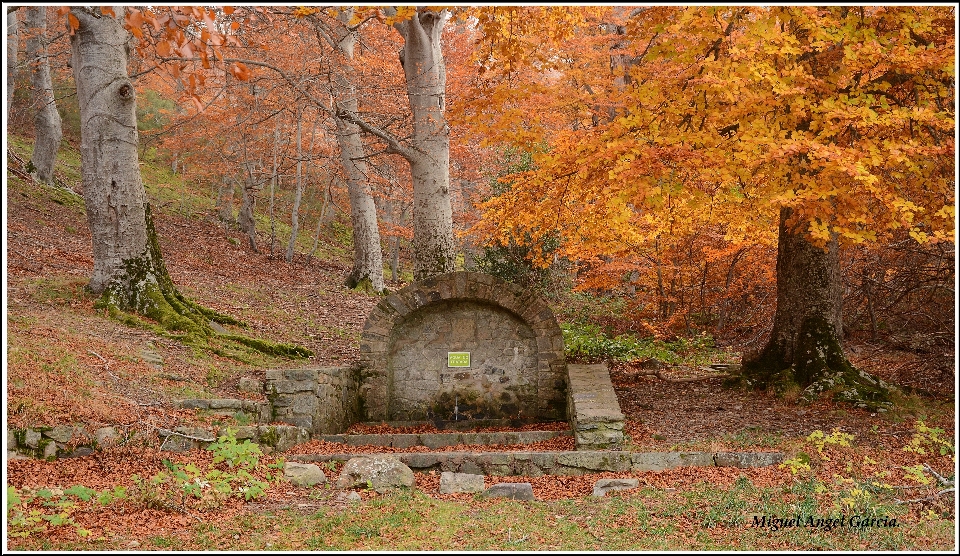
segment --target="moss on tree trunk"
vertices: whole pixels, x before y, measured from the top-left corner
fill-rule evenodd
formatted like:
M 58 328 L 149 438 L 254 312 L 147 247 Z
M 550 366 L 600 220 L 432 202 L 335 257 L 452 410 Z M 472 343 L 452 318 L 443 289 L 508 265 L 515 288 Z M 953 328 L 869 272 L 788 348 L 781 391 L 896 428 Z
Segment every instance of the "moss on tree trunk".
M 891 390 L 888 385 L 851 365 L 844 355 L 839 337 L 841 321 L 841 297 L 838 247 L 835 237 L 822 247 L 811 244 L 803 232 L 804 222 L 792 218 L 792 209 L 785 208 L 781 211 L 777 263 L 777 309 L 769 342 L 759 354 L 744 357 L 739 381 L 758 388 L 770 388 L 781 393 L 797 388 L 802 389 L 802 399 L 812 400 L 829 393 L 834 399 L 872 410 L 881 410 L 889 407 Z
M 111 279 L 95 304 L 95 308 L 108 311 L 110 316 L 129 325 L 142 326 L 146 324 L 135 315 L 146 317 L 158 324 L 152 327 L 156 332 L 168 334 L 186 343 L 209 347 L 208 338 L 217 335 L 210 323 L 245 326 L 241 321 L 204 307 L 182 295 L 173 284 L 164 264 L 149 204 L 145 208 L 147 236 L 147 248 L 141 256 L 124 260 L 121 268 Z M 313 356 L 311 351 L 298 346 L 270 342 L 239 335 L 221 334 L 221 338 L 228 342 L 234 342 L 268 355 L 296 358 Z M 231 355 L 230 350 L 217 350 L 222 355 Z
M 801 400 L 812 401 L 829 394 L 835 400 L 873 411 L 884 411 L 891 407 L 891 388 L 882 381 L 854 367 L 845 357 L 833 326 L 821 317 L 809 317 L 803 321 L 798 333 L 793 362 L 787 360 L 785 347 L 782 342 L 770 341 L 758 356 L 743 363 L 740 379 L 748 386 L 759 388 L 769 388 L 781 394 L 796 387 L 802 389 Z

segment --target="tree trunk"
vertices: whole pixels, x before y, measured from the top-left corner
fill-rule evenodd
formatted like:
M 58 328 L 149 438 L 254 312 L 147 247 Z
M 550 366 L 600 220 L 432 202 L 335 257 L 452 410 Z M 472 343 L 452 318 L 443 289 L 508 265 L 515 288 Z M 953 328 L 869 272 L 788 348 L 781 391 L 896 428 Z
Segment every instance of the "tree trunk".
M 242 197 L 242 204 L 238 216 L 238 223 L 241 230 L 247 234 L 250 247 L 254 252 L 259 252 L 256 241 L 256 224 L 254 216 L 254 209 L 256 201 L 255 193 L 256 185 L 252 167 L 254 162 L 244 162 L 244 168 L 245 174 L 241 189 Z M 244 156 L 246 156 L 246 149 L 244 149 Z
M 269 207 L 270 231 L 271 229 L 270 242 L 270 256 L 274 256 L 275 250 L 276 234 L 274 209 L 275 201 L 275 193 L 278 183 L 278 166 L 280 131 L 281 116 L 278 116 L 275 122 L 273 157 L 273 167 L 270 184 Z
M 57 110 L 52 86 L 47 48 L 47 37 L 46 6 L 29 6 L 26 10 L 25 24 L 31 33 L 26 42 L 27 57 L 31 62 L 31 82 L 34 100 L 38 104 L 35 116 L 35 130 L 36 138 L 31 162 L 35 179 L 47 184 L 53 184 L 53 175 L 56 158 L 62 136 L 61 118 Z
M 73 8 L 72 12 L 80 22 L 80 27 L 72 38 L 73 65 L 81 114 L 81 136 L 82 178 L 88 219 L 91 231 L 95 266 L 89 288 L 95 293 L 102 293 L 115 276 L 123 273 L 125 261 L 148 257 L 145 212 L 146 198 L 138 166 L 135 91 L 127 76 L 126 32 L 119 21 L 107 16 L 98 17 L 81 8 Z
M 342 165 L 345 173 L 350 201 L 354 249 L 354 266 L 346 281 L 347 287 L 354 288 L 364 285 L 374 292 L 382 292 L 384 288 L 382 255 L 376 208 L 369 182 L 365 151 L 359 128 L 356 124 L 336 118 L 337 137 Z M 356 114 L 358 105 L 353 64 L 355 43 L 357 39 L 356 32 L 346 29 L 352 15 L 351 9 L 341 11 L 339 18 L 344 25 L 337 47 L 343 59 L 335 77 L 334 96 L 337 107 Z
M 388 197 L 385 201 L 385 207 L 384 214 L 387 222 L 394 230 L 393 235 L 387 240 L 390 247 L 390 257 L 389 262 L 391 281 L 395 282 L 399 281 L 399 264 L 400 236 L 396 234 L 396 228 L 401 225 L 407 210 L 405 207 L 397 213 L 397 204 L 400 204 L 394 199 Z
M 328 209 L 328 205 L 330 200 L 330 195 L 329 191 L 330 185 L 328 180 L 322 180 L 327 182 L 322 192 L 323 198 L 314 238 L 314 242 L 311 250 L 308 256 L 308 263 L 312 261 L 312 259 L 318 248 L 319 243 L 319 239 L 323 225 L 326 223 L 326 217 Z
M 226 229 L 229 229 L 237 224 L 233 212 L 234 182 L 230 176 L 223 176 L 218 192 L 217 203 L 217 210 L 219 219 Z
M 7 34 L 6 38 L 7 44 L 7 93 L 6 106 L 8 120 L 10 115 L 15 89 L 15 81 L 17 70 L 19 41 L 18 22 L 17 10 L 7 12 Z
M 303 193 L 303 160 L 302 137 L 302 128 L 303 110 L 301 109 L 297 117 L 296 138 L 296 149 L 297 155 L 295 193 L 291 215 L 291 233 L 287 247 L 285 259 L 287 263 L 292 262 L 295 250 L 297 238 L 299 231 L 299 211 Z
M 146 324 L 128 313 L 138 313 L 159 323 L 158 332 L 172 331 L 181 340 L 210 347 L 207 339 L 213 335 L 210 321 L 226 324 L 243 324 L 233 318 L 202 307 L 181 295 L 175 288 L 164 264 L 139 170 L 135 90 L 127 74 L 127 32 L 123 26 L 123 7 L 114 7 L 115 17 L 104 14 L 97 8 L 72 7 L 71 12 L 80 24 L 71 38 L 72 61 L 81 120 L 81 169 L 87 215 L 93 243 L 94 272 L 88 289 L 101 296 L 94 306 L 127 323 Z M 309 357 L 312 353 L 304 348 L 227 334 L 222 340 L 264 353 L 289 357 Z M 218 347 L 211 347 L 219 355 L 236 356 L 237 352 Z
M 72 38 L 72 61 L 81 116 L 81 160 L 84 195 L 93 248 L 94 269 L 88 289 L 102 296 L 97 306 L 114 311 L 132 310 L 155 320 L 168 329 L 202 335 L 207 328 L 203 314 L 190 308 L 174 289 L 162 259 L 139 169 L 137 151 L 136 92 L 127 75 L 127 32 L 123 27 L 123 8 L 116 8 L 116 18 L 80 7 L 72 7 L 71 11 L 80 24 Z
M 400 60 L 404 70 L 407 92 L 413 117 L 412 151 L 405 154 L 411 168 L 414 196 L 414 229 L 413 248 L 415 263 L 413 277 L 417 280 L 455 270 L 456 252 L 452 229 L 449 170 L 449 128 L 444 118 L 446 74 L 440 39 L 448 15 L 446 11 L 438 12 L 419 7 L 415 16 L 406 21 L 394 23 L 404 40 L 404 46 L 400 53 Z
M 743 378 L 751 385 L 764 388 L 769 387 L 782 392 L 795 386 L 803 389 L 803 398 L 811 401 L 827 390 L 832 392 L 835 399 L 875 410 L 889 405 L 889 389 L 884 383 L 856 369 L 847 360 L 841 347 L 841 282 L 837 238 L 832 238 L 824 248 L 815 247 L 804 237 L 804 221 L 794 225 L 790 220 L 792 209 L 781 208 L 777 265 L 777 306 L 770 340 L 759 354 L 745 357 L 742 369 Z

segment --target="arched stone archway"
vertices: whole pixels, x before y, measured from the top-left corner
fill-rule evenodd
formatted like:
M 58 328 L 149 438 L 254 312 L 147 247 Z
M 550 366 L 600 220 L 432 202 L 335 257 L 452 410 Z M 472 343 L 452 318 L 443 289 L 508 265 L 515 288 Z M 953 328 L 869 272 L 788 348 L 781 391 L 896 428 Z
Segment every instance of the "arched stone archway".
M 360 415 L 362 421 L 411 421 L 510 420 L 527 422 L 565 420 L 567 416 L 566 373 L 562 334 L 552 311 L 537 294 L 491 276 L 472 272 L 454 272 L 433 277 L 413 284 L 384 298 L 368 315 L 361 338 Z M 449 353 L 469 353 L 469 366 L 450 366 Z

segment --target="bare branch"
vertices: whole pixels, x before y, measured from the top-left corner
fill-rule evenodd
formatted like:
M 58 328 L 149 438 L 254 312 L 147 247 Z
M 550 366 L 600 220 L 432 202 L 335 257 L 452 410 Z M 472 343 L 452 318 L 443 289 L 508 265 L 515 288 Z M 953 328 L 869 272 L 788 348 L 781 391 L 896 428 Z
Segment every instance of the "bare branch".
M 272 64 L 255 60 L 235 58 L 222 58 L 224 62 L 238 63 L 270 69 L 279 75 L 294 89 L 314 104 L 321 110 L 331 117 L 336 118 L 355 124 L 364 131 L 379 138 L 387 144 L 389 149 L 410 161 L 424 154 L 420 150 L 410 147 L 401 144 L 399 139 L 392 134 L 366 121 L 354 112 L 342 109 L 333 110 L 309 91 L 305 89 L 296 81 L 280 68 Z M 199 62 L 200 58 L 168 57 L 160 60 L 165 61 L 180 61 Z

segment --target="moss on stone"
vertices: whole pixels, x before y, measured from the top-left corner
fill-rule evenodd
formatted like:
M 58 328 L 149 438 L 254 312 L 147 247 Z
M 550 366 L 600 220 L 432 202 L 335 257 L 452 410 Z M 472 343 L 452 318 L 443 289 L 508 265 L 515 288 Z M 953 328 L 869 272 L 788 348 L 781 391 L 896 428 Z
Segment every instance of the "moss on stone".
M 727 381 L 727 385 L 738 384 L 756 388 L 769 388 L 781 395 L 791 389 L 802 389 L 801 400 L 813 401 L 827 394 L 834 400 L 873 411 L 884 411 L 892 407 L 890 386 L 865 372 L 857 369 L 847 360 L 832 325 L 821 317 L 809 317 L 802 324 L 799 332 L 794 361 L 787 361 L 784 345 L 771 341 L 755 359 L 744 362 L 739 376 Z
M 275 448 L 279 442 L 279 434 L 275 426 L 269 426 L 259 433 L 258 440 L 258 444 L 263 444 Z

